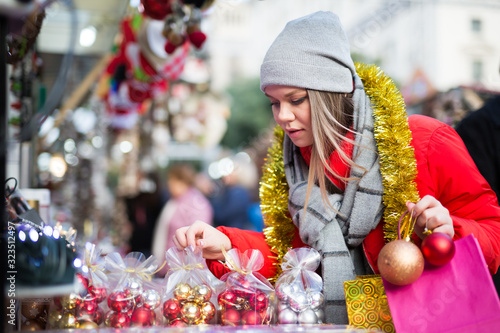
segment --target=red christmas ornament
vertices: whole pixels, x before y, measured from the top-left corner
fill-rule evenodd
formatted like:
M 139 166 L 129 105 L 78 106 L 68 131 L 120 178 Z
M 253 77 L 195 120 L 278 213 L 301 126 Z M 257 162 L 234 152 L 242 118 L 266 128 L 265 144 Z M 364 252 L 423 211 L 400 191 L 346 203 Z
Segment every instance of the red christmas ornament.
M 167 54 L 171 54 L 174 53 L 174 52 L 178 46 L 168 41 L 167 41 L 164 47 L 165 50 Z
M 240 325 L 241 316 L 239 311 L 238 311 L 234 309 L 228 309 L 224 311 L 223 312 L 221 318 L 223 325 L 236 326 Z
M 102 308 L 98 306 L 98 307 L 94 315 L 94 317 L 93 321 L 98 325 L 100 325 L 104 320 L 104 312 Z
M 169 326 L 176 327 L 186 327 L 187 325 L 183 320 L 179 319 L 175 319 L 170 322 Z
M 448 235 L 444 233 L 438 232 L 434 232 L 427 236 L 426 236 L 421 245 L 421 249 L 424 257 L 428 263 L 436 266 L 440 266 L 445 264 L 449 262 L 453 257 L 455 253 L 455 245 L 453 239 Z
M 144 327 L 153 326 L 155 322 L 156 318 L 155 312 L 152 310 L 143 307 L 139 307 L 134 310 L 131 316 L 131 322 L 132 326 L 140 326 Z
M 122 328 L 129 327 L 131 322 L 130 318 L 126 313 L 122 312 L 111 312 L 107 318 L 108 321 L 109 319 L 109 326 L 111 327 L 118 328 Z
M 174 299 L 170 299 L 166 301 L 165 301 L 163 305 L 163 313 L 164 317 L 170 320 L 177 318 L 180 313 L 181 309 L 179 302 Z
M 261 291 L 257 291 L 254 297 L 251 297 L 249 301 L 252 308 L 253 308 L 258 311 L 259 311 L 268 307 L 268 299 L 267 294 Z
M 201 48 L 207 37 L 206 36 L 203 32 L 199 31 L 196 31 L 189 34 L 188 37 L 191 43 L 197 48 Z
M 231 290 L 227 290 L 219 295 L 219 305 L 222 306 L 230 307 L 235 305 L 236 303 L 236 299 L 237 295 L 234 291 L 230 289 Z
M 243 325 L 258 325 L 262 323 L 262 319 L 260 315 L 257 311 L 249 310 L 250 311 L 246 311 L 243 315 L 241 321 Z
M 77 273 L 76 275 L 78 282 L 84 286 L 86 290 L 89 286 L 89 279 L 81 274 L 82 273 Z
M 164 19 L 167 15 L 172 12 L 171 7 L 169 1 L 161 0 L 141 0 L 143 14 L 156 20 L 160 20 Z
M 115 291 L 110 294 L 108 298 L 108 305 L 111 310 L 119 312 L 126 312 L 133 308 L 135 306 L 135 302 L 134 298 L 123 291 Z
M 96 302 L 99 303 L 100 303 L 105 300 L 107 296 L 107 292 L 106 288 L 98 288 L 92 285 L 90 286 L 89 287 L 89 293 L 94 297 Z
M 55 305 L 58 310 L 61 310 L 62 309 L 62 305 L 61 301 L 60 296 L 55 296 L 53 299 Z
M 95 316 L 98 308 L 98 304 L 92 299 L 85 299 L 80 303 L 79 303 L 76 309 L 76 315 L 79 320 L 84 319 L 94 321 Z

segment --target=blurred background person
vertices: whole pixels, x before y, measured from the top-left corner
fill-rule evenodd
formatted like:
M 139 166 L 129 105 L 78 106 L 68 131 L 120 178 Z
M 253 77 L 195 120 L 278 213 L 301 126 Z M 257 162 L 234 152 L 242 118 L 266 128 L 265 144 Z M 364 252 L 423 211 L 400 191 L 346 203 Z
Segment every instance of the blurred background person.
M 184 163 L 178 163 L 171 166 L 167 171 L 167 175 L 166 182 L 170 197 L 163 208 L 155 226 L 152 247 L 152 252 L 162 263 L 165 259 L 165 251 L 174 246 L 172 238 L 176 229 L 193 224 L 196 220 L 200 220 L 212 225 L 214 212 L 210 203 L 204 194 L 199 191 L 195 186 L 196 172 L 190 164 Z M 164 276 L 169 267 L 164 267 L 157 275 Z
M 263 225 L 258 197 L 258 192 L 255 187 L 258 182 L 255 167 L 250 161 L 242 160 L 242 157 L 236 156 L 232 158 L 224 158 L 218 162 L 221 175 L 217 181 L 212 181 L 211 186 L 207 186 L 207 178 L 199 183 L 204 184 L 205 192 L 209 199 L 214 210 L 214 225 L 239 228 L 249 230 L 261 231 Z
M 164 205 L 168 198 L 168 196 L 162 185 L 160 178 L 157 172 L 147 172 L 139 171 L 137 182 L 138 191 L 136 195 L 124 198 L 130 230 L 130 238 L 128 242 L 128 247 L 125 252 L 140 252 L 147 256 L 151 256 L 151 244 L 153 237 L 153 232 L 157 220 Z
M 479 109 L 470 113 L 457 124 L 455 129 L 462 139 L 466 146 L 479 171 L 489 184 L 500 202 L 500 96 L 496 96 L 489 100 Z M 500 271 L 493 275 L 493 281 L 498 294 L 500 297 Z
M 500 96 L 496 96 L 488 101 L 479 109 L 470 113 L 456 125 L 456 131 L 461 137 L 481 174 L 487 181 L 500 200 Z

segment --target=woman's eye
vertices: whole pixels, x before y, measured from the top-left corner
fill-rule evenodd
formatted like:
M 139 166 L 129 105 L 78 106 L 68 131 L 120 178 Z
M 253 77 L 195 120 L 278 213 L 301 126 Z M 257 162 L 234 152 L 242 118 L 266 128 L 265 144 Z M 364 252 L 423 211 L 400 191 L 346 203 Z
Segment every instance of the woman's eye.
M 279 105 L 279 102 L 271 102 L 270 105 L 272 108 Z
M 300 98 L 296 100 L 292 100 L 291 103 L 293 105 L 298 105 L 305 101 L 306 97 L 301 97 L 303 98 Z

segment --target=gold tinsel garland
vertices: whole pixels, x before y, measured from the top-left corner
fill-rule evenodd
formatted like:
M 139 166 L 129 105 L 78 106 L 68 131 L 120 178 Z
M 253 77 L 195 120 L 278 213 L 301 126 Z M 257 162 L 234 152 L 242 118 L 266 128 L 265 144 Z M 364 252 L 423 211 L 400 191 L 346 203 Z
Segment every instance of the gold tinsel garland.
M 385 224 L 384 233 L 386 241 L 394 240 L 398 237 L 397 232 L 399 218 L 406 209 L 406 201 L 417 202 L 419 198 L 415 180 L 417 174 L 416 163 L 413 149 L 410 144 L 412 139 L 407 120 L 404 101 L 399 91 L 391 79 L 387 76 L 377 66 L 356 63 L 356 70 L 364 84 L 366 94 L 370 97 L 374 115 L 375 129 L 374 133 L 379 153 L 384 190 L 383 201 L 385 206 L 384 217 Z M 282 149 L 284 133 L 280 127 L 276 126 L 274 130 L 274 141 L 268 152 L 260 185 L 259 194 L 261 201 L 261 208 L 265 225 L 264 234 L 268 244 L 276 255 L 277 274 L 270 281 L 275 281 L 281 272 L 281 260 L 291 246 L 295 228 L 288 212 L 288 186 L 285 175 L 283 162 Z M 413 226 L 409 219 L 402 220 L 401 235 L 403 239 L 410 236 L 413 232 Z

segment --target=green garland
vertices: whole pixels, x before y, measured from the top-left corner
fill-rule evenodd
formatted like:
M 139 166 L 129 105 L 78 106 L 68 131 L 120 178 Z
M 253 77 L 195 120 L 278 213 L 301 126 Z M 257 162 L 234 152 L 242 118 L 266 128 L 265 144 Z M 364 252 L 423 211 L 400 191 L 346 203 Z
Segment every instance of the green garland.
M 416 163 L 413 149 L 411 145 L 411 134 L 408 124 L 404 101 L 402 96 L 391 79 L 387 76 L 377 66 L 356 63 L 356 70 L 364 85 L 366 94 L 371 98 L 375 125 L 374 133 L 379 153 L 384 190 L 383 201 L 385 206 L 384 215 L 384 233 L 386 241 L 394 240 L 398 237 L 397 232 L 399 218 L 406 209 L 406 201 L 417 202 L 419 197 L 415 181 L 417 173 Z M 276 126 L 274 130 L 274 141 L 268 152 L 260 185 L 259 193 L 265 226 L 264 233 L 267 242 L 275 256 L 277 269 L 276 275 L 269 280 L 275 281 L 281 272 L 281 260 L 291 246 L 295 228 L 288 211 L 288 186 L 285 175 L 283 162 L 282 149 L 284 133 L 280 127 Z M 413 234 L 413 226 L 408 218 L 402 221 L 401 237 L 405 238 Z

